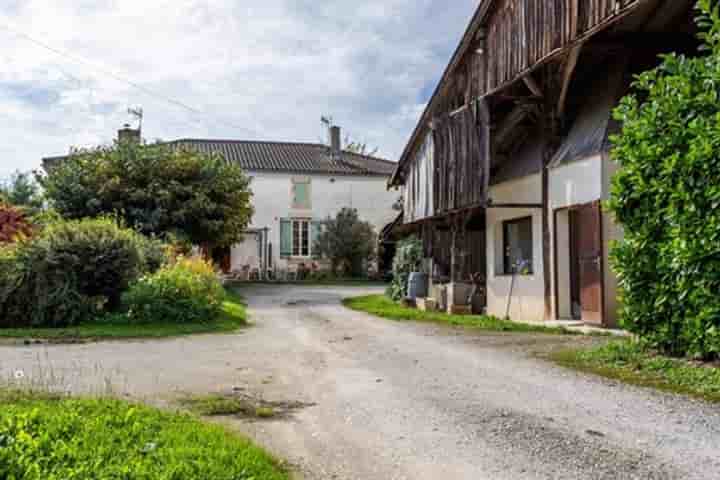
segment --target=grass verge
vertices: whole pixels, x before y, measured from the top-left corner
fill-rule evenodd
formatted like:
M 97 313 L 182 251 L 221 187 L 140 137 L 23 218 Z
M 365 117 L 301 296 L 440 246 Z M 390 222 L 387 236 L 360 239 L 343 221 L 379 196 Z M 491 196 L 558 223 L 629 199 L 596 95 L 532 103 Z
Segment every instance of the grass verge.
M 228 291 L 221 315 L 217 319 L 208 322 L 187 324 L 167 323 L 133 324 L 122 321 L 111 321 L 80 325 L 68 328 L 38 328 L 0 329 L 0 338 L 23 339 L 31 339 L 57 341 L 119 339 L 164 338 L 206 333 L 226 333 L 235 331 L 248 323 L 245 305 L 243 299 L 233 291 Z
M 0 478 L 13 478 L 31 480 L 71 478 L 76 479 L 108 478 L 157 479 L 161 480 L 210 478 L 214 480 L 287 480 L 289 475 L 278 461 L 246 439 L 231 433 L 221 426 L 206 424 L 190 415 L 169 413 L 117 400 L 103 399 L 74 399 L 0 390 Z
M 476 315 L 470 316 L 452 315 L 439 312 L 426 312 L 401 306 L 383 295 L 371 295 L 359 297 L 343 299 L 343 305 L 353 310 L 367 313 L 392 320 L 405 321 L 431 322 L 488 331 L 511 332 L 526 332 L 556 334 L 575 334 L 571 330 L 559 327 L 548 327 L 502 320 L 491 316 L 480 316 Z
M 593 374 L 635 385 L 654 388 L 668 392 L 682 394 L 714 402 L 720 402 L 720 368 L 695 363 L 685 360 L 668 358 L 646 350 L 636 342 L 629 340 L 611 341 L 605 345 L 588 349 L 577 349 L 561 350 L 550 354 L 550 359 L 563 366 L 584 372 Z

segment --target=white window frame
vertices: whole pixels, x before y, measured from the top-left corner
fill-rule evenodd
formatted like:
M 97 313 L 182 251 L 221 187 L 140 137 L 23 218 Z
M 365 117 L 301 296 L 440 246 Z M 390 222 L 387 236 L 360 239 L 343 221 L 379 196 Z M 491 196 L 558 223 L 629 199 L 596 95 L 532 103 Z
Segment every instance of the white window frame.
M 293 218 L 291 221 L 291 234 L 292 258 L 311 258 L 312 254 L 311 235 L 312 237 L 312 219 L 308 218 Z M 307 241 L 307 254 L 303 254 L 303 240 Z M 306 226 L 305 230 L 303 230 L 303 226 Z

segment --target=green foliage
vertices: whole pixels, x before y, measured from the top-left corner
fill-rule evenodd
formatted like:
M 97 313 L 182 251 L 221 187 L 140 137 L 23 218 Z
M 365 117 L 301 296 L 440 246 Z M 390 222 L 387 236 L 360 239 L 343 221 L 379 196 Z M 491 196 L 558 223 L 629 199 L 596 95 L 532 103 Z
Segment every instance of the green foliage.
M 42 181 L 48 198 L 63 217 L 74 219 L 110 214 L 122 217 L 127 225 L 149 236 L 164 238 L 169 235 L 187 240 L 196 245 L 229 246 L 240 240 L 252 216 L 250 181 L 238 165 L 225 161 L 222 157 L 161 144 L 145 145 L 128 142 L 123 142 L 111 147 L 77 153 L 56 165 Z
M 111 339 L 164 338 L 210 333 L 219 334 L 233 332 L 247 324 L 247 313 L 242 298 L 231 292 L 227 292 L 220 316 L 209 322 L 199 323 L 177 323 L 161 322 L 141 324 L 130 323 L 126 314 L 116 314 L 106 315 L 100 318 L 68 328 L 16 328 L 8 329 L 0 328 L 0 338 L 51 340 L 58 343 L 66 342 L 74 342 L 78 340 L 89 341 Z M 0 254 L 0 267 L 2 267 L 2 258 Z
M 0 199 L 14 206 L 19 208 L 26 214 L 31 216 L 41 212 L 43 205 L 43 199 L 40 187 L 31 174 L 18 171 L 11 176 L 9 180 L 4 186 L 0 184 Z
M 602 346 L 588 349 L 561 350 L 553 353 L 550 358 L 564 366 L 637 385 L 656 388 L 666 391 L 685 394 L 711 401 L 720 402 L 720 368 L 688 362 L 659 355 L 646 347 L 643 343 L 625 340 L 611 342 Z
M 393 263 L 393 280 L 387 291 L 387 296 L 395 301 L 399 301 L 407 295 L 408 285 L 410 273 L 419 271 L 423 257 L 422 244 L 420 240 L 413 236 L 398 242 L 396 253 Z
M 400 321 L 407 321 L 430 322 L 455 326 L 461 326 L 484 331 L 517 332 L 530 332 L 556 334 L 574 334 L 570 331 L 562 328 L 545 327 L 541 325 L 518 323 L 506 320 L 502 320 L 492 316 L 474 315 L 453 315 L 441 312 L 426 311 L 405 307 L 395 302 L 383 295 L 371 295 L 361 297 L 351 298 L 343 300 L 343 305 L 353 310 L 360 311 L 388 319 Z
M 328 218 L 324 224 L 324 229 L 315 242 L 313 251 L 319 256 L 326 258 L 330 261 L 332 274 L 355 278 L 365 276 L 367 272 L 367 266 L 375 257 L 376 251 L 377 237 L 373 227 L 370 223 L 361 220 L 356 209 L 344 208 L 333 218 Z
M 664 352 L 674 355 L 688 355 L 707 358 L 720 355 L 720 188 L 720 167 L 717 154 L 720 148 L 720 16 L 710 0 L 701 0 L 698 22 L 703 31 L 706 54 L 695 59 L 677 55 L 664 55 L 660 67 L 636 77 L 634 93 L 623 99 L 614 116 L 623 123 L 622 133 L 614 138 L 613 158 L 622 166 L 613 181 L 609 208 L 624 228 L 625 239 L 613 248 L 613 264 L 619 278 L 622 303 L 622 325 Z
M 191 416 L 166 413 L 155 409 L 115 400 L 96 399 L 33 399 L 10 395 L 4 402 L 0 395 L 0 478 L 29 480 L 96 479 L 170 480 L 183 479 L 244 480 L 283 480 L 289 477 L 272 457 L 245 439 L 232 434 L 220 426 L 204 424 Z
M 3 268 L 0 272 L 0 327 L 62 327 L 75 325 L 95 318 L 104 312 L 118 306 L 122 292 L 134 281 L 152 261 L 144 258 L 143 249 L 147 242 L 138 234 L 131 230 L 119 227 L 112 219 L 87 220 L 58 222 L 50 224 L 34 237 L 2 251 Z
M 146 276 L 137 281 L 123 297 L 123 302 L 132 323 L 203 323 L 213 321 L 220 313 L 224 296 L 224 291 L 217 274 L 209 263 L 198 259 L 179 259 L 176 263 L 165 266 L 154 274 Z

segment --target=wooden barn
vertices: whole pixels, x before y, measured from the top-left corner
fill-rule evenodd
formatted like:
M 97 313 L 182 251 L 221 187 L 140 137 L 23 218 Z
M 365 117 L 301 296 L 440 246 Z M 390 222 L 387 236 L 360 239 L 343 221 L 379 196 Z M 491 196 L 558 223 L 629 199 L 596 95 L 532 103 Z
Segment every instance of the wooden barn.
M 609 155 L 609 136 L 619 129 L 611 112 L 630 87 L 634 75 L 658 64 L 658 54 L 675 50 L 691 54 L 698 50 L 692 0 L 483 0 L 407 145 L 389 185 L 404 187 L 404 230 L 422 236 L 434 293 L 444 290 L 450 305 L 467 303 L 473 276 L 480 284 L 484 303 L 489 314 L 526 321 L 573 320 L 613 327 L 617 318 L 616 282 L 608 261 L 609 242 L 622 234 L 600 205 L 607 197 L 615 166 Z

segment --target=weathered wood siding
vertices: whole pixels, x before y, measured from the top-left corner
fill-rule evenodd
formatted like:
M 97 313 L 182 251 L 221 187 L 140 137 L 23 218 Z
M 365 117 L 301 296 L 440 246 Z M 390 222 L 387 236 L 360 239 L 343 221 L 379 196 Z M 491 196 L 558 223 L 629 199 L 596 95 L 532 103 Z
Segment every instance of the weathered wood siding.
M 435 214 L 433 188 L 433 179 L 435 171 L 434 158 L 434 147 L 433 136 L 428 134 L 416 154 L 415 158 L 410 167 L 405 184 L 404 199 L 404 223 L 413 223 L 431 217 Z
M 488 150 L 484 145 L 490 138 L 484 138 L 482 125 L 477 125 L 475 117 L 471 109 L 467 108 L 453 115 L 447 115 L 436 120 L 434 133 L 435 153 L 435 171 L 433 183 L 435 214 L 441 214 L 468 207 L 481 205 L 485 200 L 486 158 Z
M 487 24 L 486 70 L 484 84 L 479 90 L 489 92 L 509 82 L 516 80 L 518 76 L 557 51 L 565 47 L 629 9 L 639 4 L 641 0 L 498 0 Z

